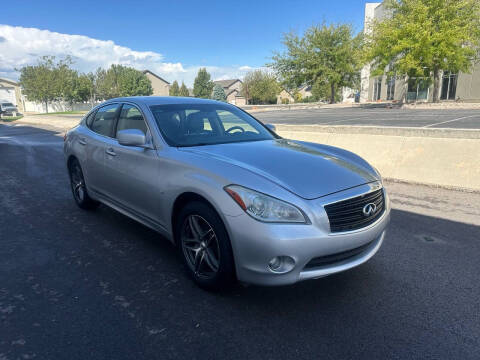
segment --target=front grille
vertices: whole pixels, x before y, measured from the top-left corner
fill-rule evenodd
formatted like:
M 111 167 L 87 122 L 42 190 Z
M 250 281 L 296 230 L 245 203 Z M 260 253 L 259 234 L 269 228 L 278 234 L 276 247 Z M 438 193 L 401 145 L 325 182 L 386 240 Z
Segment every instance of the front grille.
M 338 253 L 320 257 L 314 258 L 305 266 L 305 269 L 309 269 L 314 268 L 325 266 L 337 263 L 354 257 L 360 254 L 366 250 L 373 242 L 369 242 L 369 243 L 353 249 Z
M 383 213 L 385 209 L 385 205 L 383 189 L 380 189 L 373 192 L 353 198 L 331 204 L 324 206 L 329 219 L 331 233 L 356 230 L 369 225 L 377 220 Z M 376 206 L 376 210 L 368 216 L 364 214 L 363 210 L 366 205 L 374 202 Z

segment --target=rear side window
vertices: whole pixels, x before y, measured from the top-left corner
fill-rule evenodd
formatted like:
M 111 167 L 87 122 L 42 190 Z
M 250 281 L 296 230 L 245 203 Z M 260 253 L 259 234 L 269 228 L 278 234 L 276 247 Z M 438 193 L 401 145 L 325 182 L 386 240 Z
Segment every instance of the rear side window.
M 96 112 L 94 111 L 93 111 L 89 114 L 88 115 L 85 120 L 85 124 L 90 128 L 91 126 Z
M 146 135 L 147 131 L 147 127 L 144 119 L 139 109 L 132 105 L 124 104 L 120 113 L 119 119 L 117 125 L 117 135 L 118 131 L 130 129 L 137 129 L 142 131 Z
M 117 104 L 111 104 L 98 109 L 90 126 L 91 130 L 101 135 L 112 137 L 113 127 L 115 119 L 115 115 L 119 105 Z

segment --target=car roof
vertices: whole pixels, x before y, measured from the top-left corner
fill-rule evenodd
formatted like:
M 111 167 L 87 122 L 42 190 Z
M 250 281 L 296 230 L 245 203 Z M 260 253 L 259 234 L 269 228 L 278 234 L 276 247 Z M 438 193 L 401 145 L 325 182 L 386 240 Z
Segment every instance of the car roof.
M 227 103 L 213 100 L 209 99 L 196 98 L 192 97 L 184 97 L 170 96 L 166 97 L 150 96 L 135 96 L 131 97 L 123 97 L 110 99 L 104 103 L 117 102 L 130 102 L 140 104 L 144 104 L 148 106 L 157 105 L 183 104 L 221 104 L 225 105 Z

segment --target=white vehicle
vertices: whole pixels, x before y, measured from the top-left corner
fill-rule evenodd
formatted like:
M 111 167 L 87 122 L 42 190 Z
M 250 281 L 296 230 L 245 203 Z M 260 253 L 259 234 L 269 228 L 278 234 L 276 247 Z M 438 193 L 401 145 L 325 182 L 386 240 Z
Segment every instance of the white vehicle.
M 7 116 L 13 116 L 17 115 L 18 111 L 17 107 L 12 103 L 10 102 L 0 100 L 0 115 Z

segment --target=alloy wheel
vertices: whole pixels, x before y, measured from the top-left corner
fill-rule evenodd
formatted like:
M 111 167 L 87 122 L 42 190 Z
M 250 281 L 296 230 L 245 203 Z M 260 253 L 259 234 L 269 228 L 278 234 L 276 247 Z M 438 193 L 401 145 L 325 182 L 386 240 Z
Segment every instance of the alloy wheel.
M 71 184 L 73 192 L 74 195 L 76 200 L 80 203 L 84 201 L 85 197 L 85 184 L 82 171 L 78 163 L 74 163 L 71 169 Z
M 220 255 L 219 243 L 213 227 L 202 217 L 198 215 L 193 214 L 186 217 L 182 227 L 181 236 L 181 246 L 189 267 L 197 277 L 205 279 L 213 278 L 217 273 L 219 269 Z

